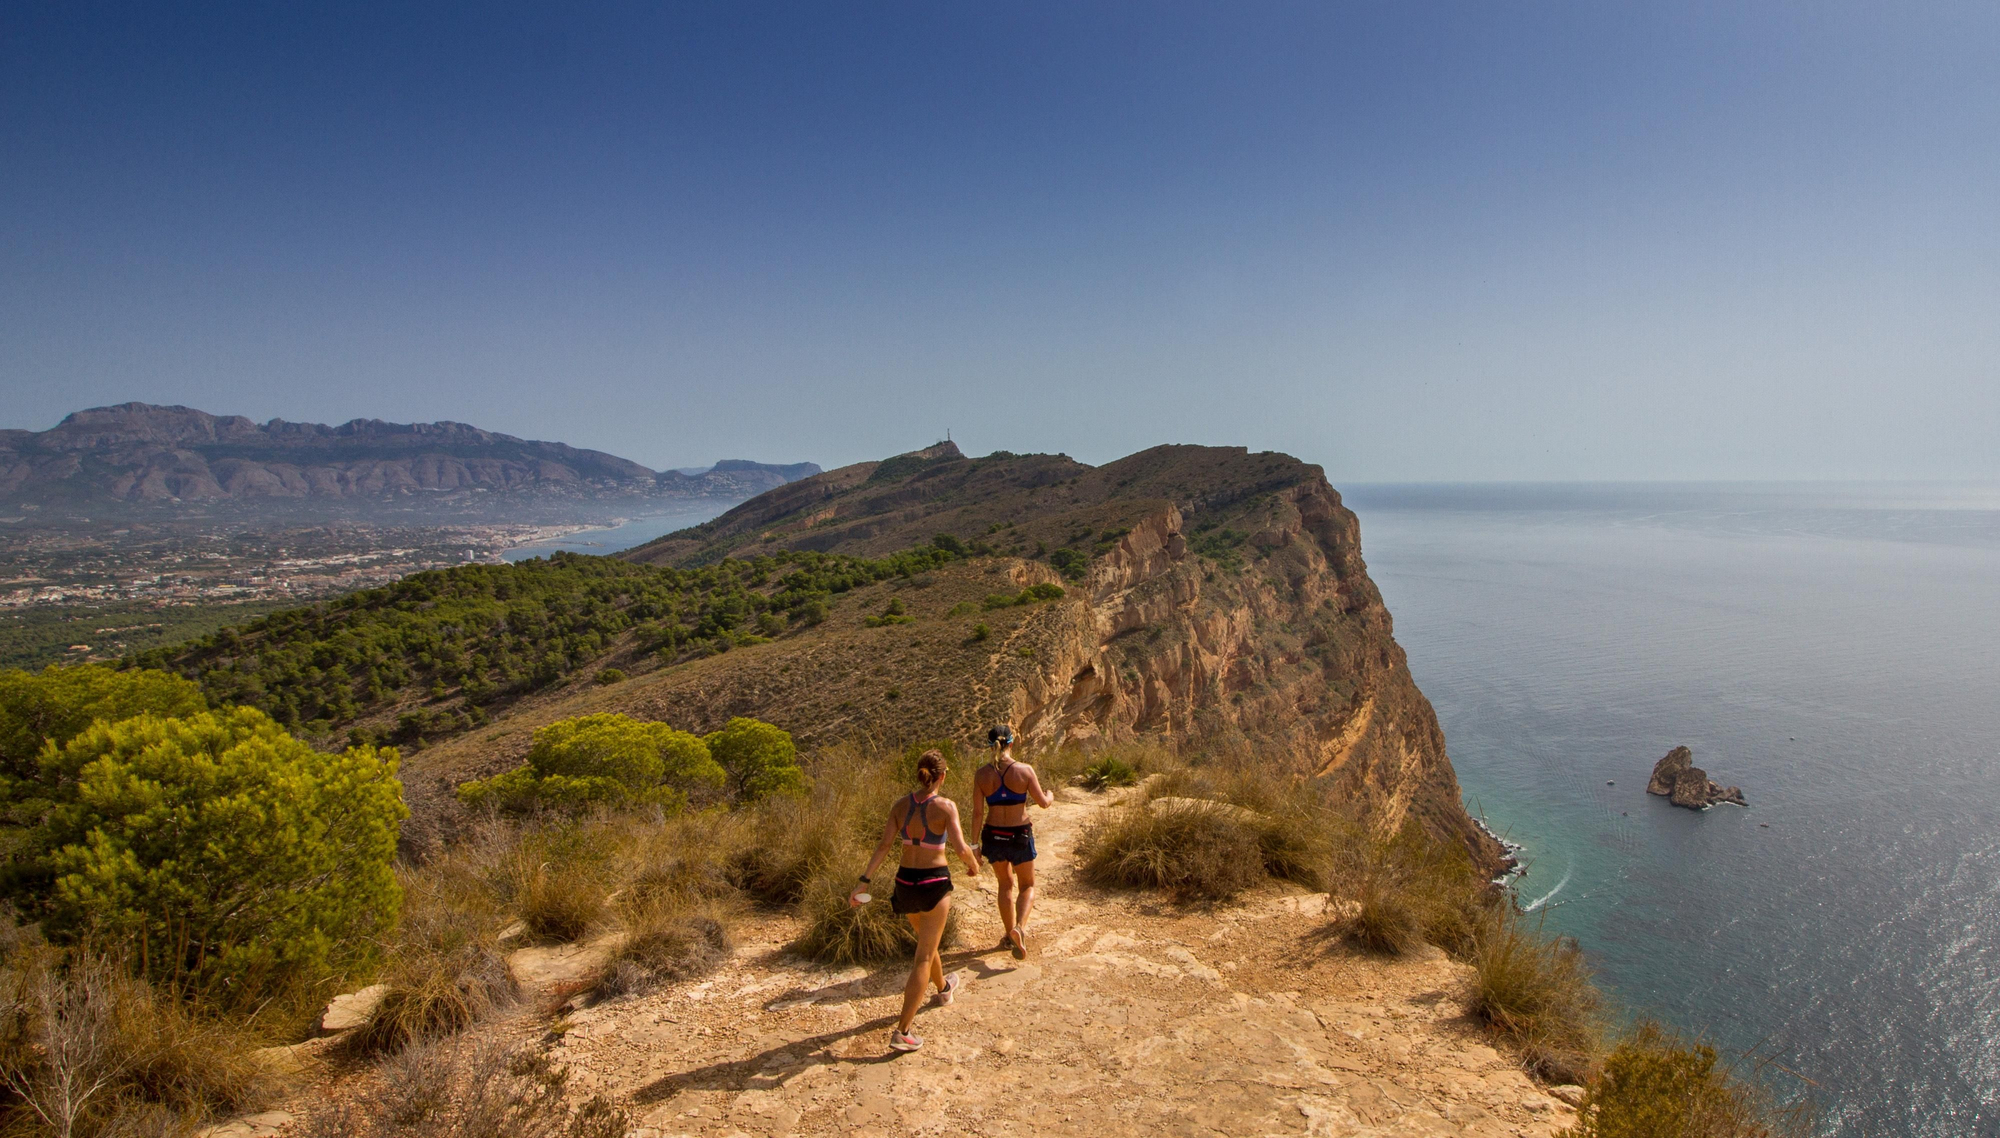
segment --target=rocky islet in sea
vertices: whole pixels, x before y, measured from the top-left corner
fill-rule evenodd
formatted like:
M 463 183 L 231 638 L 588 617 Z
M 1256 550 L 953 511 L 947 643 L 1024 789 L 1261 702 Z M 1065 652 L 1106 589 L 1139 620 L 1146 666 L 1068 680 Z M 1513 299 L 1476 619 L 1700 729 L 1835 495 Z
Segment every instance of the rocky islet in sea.
M 1648 793 L 1667 797 L 1673 805 L 1699 810 L 1724 802 L 1747 807 L 1740 788 L 1734 786 L 1724 787 L 1709 778 L 1705 771 L 1693 765 L 1691 748 L 1678 745 L 1655 764 L 1647 788 Z

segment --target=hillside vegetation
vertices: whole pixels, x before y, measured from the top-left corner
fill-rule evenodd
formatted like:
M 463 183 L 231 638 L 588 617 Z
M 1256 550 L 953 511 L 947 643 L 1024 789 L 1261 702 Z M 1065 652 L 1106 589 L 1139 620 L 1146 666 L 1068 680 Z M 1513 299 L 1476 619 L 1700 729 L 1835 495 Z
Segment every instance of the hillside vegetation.
M 959 554 L 933 545 L 877 559 L 792 551 L 682 570 L 565 553 L 508 565 L 473 565 L 416 574 L 393 585 L 310 606 L 280 611 L 180 646 L 142 653 L 133 663 L 189 676 L 215 702 L 257 707 L 288 728 L 318 739 L 345 733 L 351 741 L 423 746 L 473 728 L 519 698 L 595 674 L 611 659 L 648 666 L 687 660 L 774 638 L 824 619 L 829 599 L 861 586 L 931 570 L 956 559 Z
M 398 830 L 405 815 L 396 749 L 357 745 L 335 754 L 315 750 L 252 706 L 209 706 L 193 682 L 159 671 L 89 667 L 0 672 L 0 1132 L 73 1138 L 186 1134 L 192 1124 L 252 1105 L 275 1090 L 255 1047 L 300 1040 L 329 995 L 380 976 L 389 992 L 356 1048 L 379 1053 L 438 1041 L 513 1000 L 487 914 L 511 909 L 538 935 L 572 940 L 602 924 L 602 834 L 680 833 L 670 822 L 699 793 L 706 826 L 725 826 L 738 808 L 807 794 L 790 736 L 758 720 L 739 719 L 704 738 L 613 715 L 554 725 L 539 733 L 519 825 L 490 814 L 488 831 L 513 834 L 506 856 L 480 868 L 476 887 L 455 875 L 473 841 L 440 857 L 427 873 L 395 864 Z M 654 922 L 632 948 L 626 978 L 685 975 L 691 953 L 713 952 L 726 932 L 715 918 L 662 907 L 671 893 L 639 888 L 626 911 L 644 895 Z M 550 1110 L 548 1134 L 623 1134 L 609 1103 L 564 1104 L 560 1069 L 524 1054 L 501 1065 L 514 1077 L 539 1069 L 549 1082 L 523 1084 L 514 1106 Z M 569 1127 L 582 1118 L 610 1120 L 597 1129 Z

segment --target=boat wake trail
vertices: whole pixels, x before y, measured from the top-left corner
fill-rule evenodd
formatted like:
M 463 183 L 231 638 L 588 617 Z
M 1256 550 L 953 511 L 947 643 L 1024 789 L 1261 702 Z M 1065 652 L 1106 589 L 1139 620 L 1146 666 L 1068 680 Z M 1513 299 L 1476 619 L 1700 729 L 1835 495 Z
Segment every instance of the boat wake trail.
M 1573 872 L 1573 866 L 1565 868 L 1565 873 L 1552 889 L 1541 897 L 1523 906 L 1523 912 L 1533 912 L 1540 908 L 1562 891 L 1571 879 Z

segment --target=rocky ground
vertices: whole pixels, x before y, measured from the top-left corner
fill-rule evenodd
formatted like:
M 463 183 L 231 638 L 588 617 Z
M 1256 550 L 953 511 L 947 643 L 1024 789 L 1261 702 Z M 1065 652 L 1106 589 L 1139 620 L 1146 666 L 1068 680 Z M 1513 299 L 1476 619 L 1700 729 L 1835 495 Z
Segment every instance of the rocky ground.
M 887 1049 L 907 966 L 828 971 L 786 952 L 797 923 L 768 915 L 747 921 L 731 963 L 702 981 L 572 1012 L 557 1019 L 551 1045 L 582 1087 L 612 1096 L 630 1109 L 635 1137 L 762 1135 L 1250 1135 L 1550 1135 L 1574 1121 L 1572 1108 L 1528 1079 L 1463 1011 L 1471 970 L 1442 956 L 1396 962 L 1357 953 L 1333 934 L 1325 895 L 1262 893 L 1237 906 L 1192 912 L 1084 886 L 1070 875 L 1074 839 L 1108 800 L 1069 788 L 1053 810 L 1036 813 L 1042 879 L 1030 958 L 1019 963 L 1001 948 L 990 874 L 957 883 L 964 942 L 946 957 L 967 982 L 952 1006 L 930 1005 L 916 1021 L 924 1049 L 905 1055 Z M 589 962 L 590 948 L 517 953 L 515 969 L 529 987 L 548 987 Z M 547 1024 L 527 1014 L 481 1029 L 525 1039 Z M 284 1117 L 268 1115 L 229 1134 L 270 1133 Z

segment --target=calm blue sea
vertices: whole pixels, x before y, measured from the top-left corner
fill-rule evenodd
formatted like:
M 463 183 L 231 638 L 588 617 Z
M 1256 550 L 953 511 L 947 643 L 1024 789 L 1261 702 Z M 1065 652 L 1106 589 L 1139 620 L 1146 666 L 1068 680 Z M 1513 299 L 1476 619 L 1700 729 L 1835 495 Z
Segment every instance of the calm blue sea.
M 1779 1090 L 1810 1092 L 1828 1135 L 2000 1136 L 2000 488 L 1909 485 L 1426 485 L 1349 487 L 1344 498 L 1360 514 L 1365 552 L 1418 682 L 1437 708 L 1466 797 L 1496 831 L 1523 845 L 1530 872 L 1514 886 L 1520 901 L 1581 942 L 1606 983 L 1626 1004 L 1739 1053 L 1756 1053 Z M 1679 743 L 1718 781 L 1743 787 L 1751 808 L 1686 812 L 1643 792 L 1652 763 Z
M 681 529 L 696 525 L 718 516 L 738 503 L 733 501 L 712 502 L 702 501 L 678 512 L 630 519 L 617 525 L 580 531 L 555 540 L 520 546 L 503 552 L 503 560 L 512 562 L 547 556 L 559 550 L 596 555 L 607 555 L 628 549 Z

